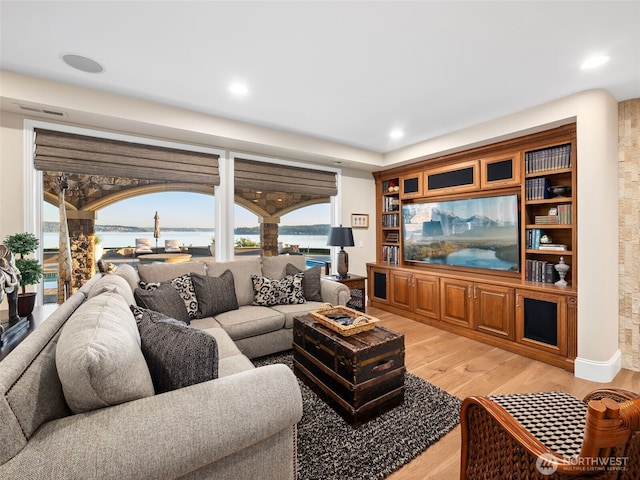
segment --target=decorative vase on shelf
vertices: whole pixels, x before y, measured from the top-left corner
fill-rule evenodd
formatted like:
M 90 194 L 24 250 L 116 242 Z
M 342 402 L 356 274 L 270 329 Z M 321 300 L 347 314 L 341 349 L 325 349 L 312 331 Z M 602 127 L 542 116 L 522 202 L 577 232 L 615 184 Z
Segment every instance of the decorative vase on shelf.
M 554 283 L 557 285 L 560 286 L 566 286 L 569 284 L 565 281 L 565 277 L 570 267 L 564 263 L 564 257 L 560 257 L 559 263 L 554 266 L 555 270 L 557 271 L 560 277 L 560 279 Z

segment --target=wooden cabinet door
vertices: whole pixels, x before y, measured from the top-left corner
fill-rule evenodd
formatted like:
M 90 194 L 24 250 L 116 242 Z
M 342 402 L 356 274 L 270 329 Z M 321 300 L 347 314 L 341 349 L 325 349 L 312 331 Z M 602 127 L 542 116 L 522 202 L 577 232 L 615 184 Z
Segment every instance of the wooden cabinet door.
M 399 271 L 392 271 L 390 273 L 391 282 L 390 295 L 390 304 L 394 306 L 408 310 L 413 310 L 413 294 L 414 296 L 412 278 L 413 280 L 413 274 L 409 272 Z
M 567 354 L 567 297 L 556 294 L 517 289 L 516 294 L 516 342 L 539 349 L 564 356 Z
M 514 290 L 511 288 L 478 283 L 474 285 L 473 289 L 475 318 L 477 329 L 480 331 L 503 338 L 513 340 L 514 336 Z
M 519 185 L 521 184 L 520 164 L 522 163 L 520 153 L 513 153 L 504 155 L 488 157 L 481 159 L 481 189 L 495 188 Z
M 440 285 L 439 278 L 435 276 L 419 274 L 414 274 L 413 277 L 414 292 L 415 296 L 414 303 L 414 312 L 423 316 L 438 320 L 440 316 L 440 300 L 439 289 Z
M 423 188 L 425 196 L 443 195 L 447 194 L 467 192 L 477 190 L 480 188 L 479 164 L 477 160 L 462 162 L 451 165 L 429 169 L 425 173 L 425 180 Z
M 472 293 L 473 284 L 469 281 L 442 278 L 440 287 L 441 301 L 441 320 L 450 323 L 468 328 L 473 328 L 473 300 Z
M 421 171 L 414 174 L 409 174 L 404 176 L 400 178 L 400 199 L 406 199 L 415 198 L 423 196 L 423 177 L 424 173 Z
M 370 301 L 380 303 L 387 304 L 389 301 L 389 286 L 390 282 L 388 269 L 373 267 L 368 267 L 368 296 Z

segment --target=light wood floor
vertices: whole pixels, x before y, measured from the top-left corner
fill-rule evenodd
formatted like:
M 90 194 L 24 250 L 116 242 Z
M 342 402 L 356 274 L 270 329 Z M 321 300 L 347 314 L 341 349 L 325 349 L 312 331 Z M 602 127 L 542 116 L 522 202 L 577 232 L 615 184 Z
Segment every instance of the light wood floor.
M 406 367 L 408 371 L 463 399 L 468 396 L 543 391 L 565 391 L 581 399 L 590 391 L 603 387 L 622 388 L 640 393 L 640 372 L 622 370 L 610 384 L 602 384 L 579 379 L 567 371 L 497 348 L 487 345 L 393 314 L 369 307 L 366 312 L 381 319 L 381 324 L 405 335 Z M 450 433 L 411 462 L 390 476 L 389 480 L 425 480 L 429 479 L 450 480 L 459 478 L 460 448 L 460 425 Z

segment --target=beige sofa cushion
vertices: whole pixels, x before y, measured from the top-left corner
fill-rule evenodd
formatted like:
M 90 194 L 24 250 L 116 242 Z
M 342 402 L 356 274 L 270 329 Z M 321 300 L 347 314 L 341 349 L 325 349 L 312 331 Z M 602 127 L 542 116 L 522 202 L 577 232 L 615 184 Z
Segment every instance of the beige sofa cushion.
M 285 315 L 272 308 L 263 306 L 245 305 L 236 310 L 225 312 L 215 316 L 215 318 L 229 335 L 234 340 L 250 337 L 282 329 L 285 324 Z
M 106 274 L 100 278 L 93 288 L 89 292 L 87 296 L 88 298 L 92 298 L 106 292 L 112 292 L 121 295 L 128 305 L 135 305 L 135 301 L 133 293 L 127 280 L 121 276 L 113 274 Z
M 128 264 L 120 264 L 115 271 L 115 275 L 122 277 L 126 280 L 130 287 L 131 291 L 138 287 L 140 279 L 139 275 L 136 269 L 132 266 Z
M 262 257 L 262 275 L 268 278 L 275 279 L 281 279 L 287 275 L 286 270 L 287 264 L 291 264 L 298 268 L 301 271 L 306 270 L 306 258 L 302 255 L 278 255 L 280 256 Z
M 174 263 L 138 264 L 138 271 L 140 280 L 147 283 L 158 283 L 171 280 L 177 277 L 194 272 L 202 275 L 206 275 L 205 265 L 203 262 L 193 261 L 188 262 Z
M 75 311 L 63 327 L 56 349 L 56 365 L 66 400 L 73 413 L 81 413 L 154 395 L 153 383 L 141 349 L 140 338 L 134 318 L 127 304 L 120 295 L 112 292 L 106 292 L 88 300 Z
M 239 306 L 250 305 L 254 302 L 254 293 L 251 275 L 262 275 L 261 270 L 260 258 L 252 258 L 225 262 L 207 262 L 207 275 L 218 277 L 224 273 L 228 268 L 233 274 L 237 302 Z

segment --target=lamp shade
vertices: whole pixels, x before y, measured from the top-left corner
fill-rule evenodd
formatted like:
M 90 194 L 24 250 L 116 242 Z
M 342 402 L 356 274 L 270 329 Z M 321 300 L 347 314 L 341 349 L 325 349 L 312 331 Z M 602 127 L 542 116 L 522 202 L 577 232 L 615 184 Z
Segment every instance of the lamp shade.
M 355 246 L 354 241 L 352 229 L 351 227 L 341 227 L 333 227 L 331 228 L 327 243 L 328 246 L 338 246 L 342 247 L 349 246 Z

